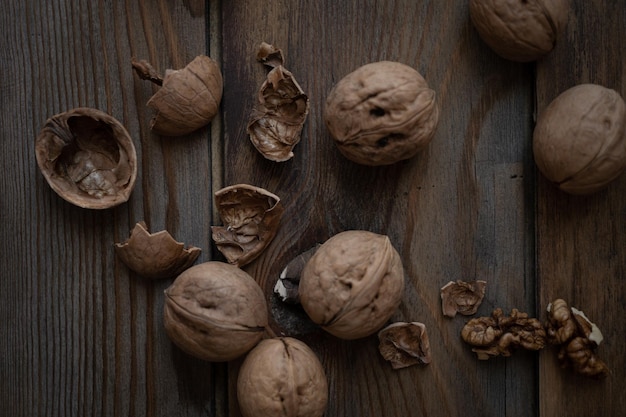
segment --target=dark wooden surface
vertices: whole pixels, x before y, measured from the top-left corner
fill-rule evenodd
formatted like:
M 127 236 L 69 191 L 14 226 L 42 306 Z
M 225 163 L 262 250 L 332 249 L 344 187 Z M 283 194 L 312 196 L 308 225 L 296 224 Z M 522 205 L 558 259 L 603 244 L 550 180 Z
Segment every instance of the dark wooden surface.
M 219 222 L 211 194 L 222 186 L 243 182 L 263 187 L 281 196 L 286 210 L 280 231 L 264 255 L 245 268 L 265 290 L 273 317 L 272 330 L 304 339 L 319 356 L 329 378 L 330 394 L 326 417 L 401 416 L 618 416 L 626 410 L 624 327 L 626 312 L 626 177 L 620 178 L 605 191 L 586 198 L 565 196 L 537 174 L 530 149 L 534 117 L 563 89 L 585 81 L 606 85 L 626 97 L 626 4 L 621 0 L 572 1 L 568 25 L 554 52 L 538 63 L 518 64 L 500 59 L 483 44 L 470 24 L 466 1 L 235 1 L 167 0 L 115 1 L 25 0 L 0 3 L 0 144 L 5 169 L 0 182 L 2 224 L 0 298 L 0 416 L 239 416 L 234 389 L 239 361 L 214 365 L 187 356 L 170 343 L 162 327 L 163 291 L 172 280 L 149 282 L 133 274 L 114 256 L 113 243 L 125 240 L 134 223 L 145 219 L 151 230 L 167 229 L 177 239 L 204 249 L 198 262 L 222 258 L 211 243 L 210 226 Z M 408 285 L 395 320 L 422 321 L 427 327 L 434 356 L 431 365 L 395 371 L 379 356 L 375 336 L 352 342 L 340 341 L 313 328 L 299 312 L 287 310 L 272 297 L 272 287 L 282 267 L 294 256 L 342 230 L 364 229 L 388 235 L 403 259 Z M 438 130 L 430 146 L 415 158 L 387 167 L 370 168 L 353 164 L 340 155 L 322 124 L 323 101 L 335 82 L 359 66 L 377 60 L 397 60 L 418 69 L 437 93 L 441 112 Z M 552 351 L 520 352 L 511 357 L 479 362 L 459 337 L 465 318 L 445 319 L 440 312 L 439 287 L 455 279 L 485 279 L 488 283 L 486 299 L 477 314 L 487 315 L 496 307 L 521 309 L 542 318 L 548 301 L 561 296 L 582 310 L 601 327 L 606 339 L 598 352 L 613 371 L 605 381 L 586 380 L 559 368 Z M 48 186 L 35 163 L 34 140 L 48 116 L 82 105 L 108 111 L 128 128 L 140 157 L 138 183 L 128 203 L 105 211 L 84 210 L 63 201 Z M 132 74 L 130 58 L 148 59 L 160 70 L 182 67 L 196 55 L 205 53 L 217 59 L 223 71 L 225 86 L 220 116 L 209 126 L 183 139 L 161 138 L 148 131 L 151 111 L 144 106 L 156 88 Z M 283 48 L 287 65 L 311 99 L 311 110 L 293 160 L 276 164 L 261 157 L 248 140 L 244 127 L 266 70 L 253 59 L 262 40 Z

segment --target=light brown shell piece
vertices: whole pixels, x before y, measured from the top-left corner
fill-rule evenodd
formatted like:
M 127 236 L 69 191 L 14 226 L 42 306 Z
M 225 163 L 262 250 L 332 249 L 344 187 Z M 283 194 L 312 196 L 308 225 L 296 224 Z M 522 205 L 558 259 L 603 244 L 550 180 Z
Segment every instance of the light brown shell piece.
M 245 354 L 261 340 L 268 324 L 268 310 L 263 291 L 253 278 L 241 269 L 223 262 L 211 261 L 190 267 L 177 277 L 170 287 L 165 290 L 164 325 L 168 336 L 180 349 L 193 356 L 207 361 L 222 362 L 235 359 Z
M 553 49 L 562 30 L 566 23 L 569 7 L 569 0 L 534 0 L 530 1 L 508 0 L 469 0 L 470 17 L 482 40 L 496 53 L 506 59 L 519 62 L 527 62 L 534 61 L 546 55 Z
M 134 145 L 128 132 L 118 120 L 103 111 L 91 108 L 76 108 L 53 116 L 48 119 L 36 139 L 35 148 L 37 163 L 44 177 L 52 189 L 65 200 L 79 207 L 91 209 L 104 209 L 116 206 L 127 201 L 134 188 L 137 175 L 137 157 Z
M 328 384 L 323 367 L 316 355 L 305 343 L 289 336 L 263 340 L 248 354 L 239 371 L 237 383 L 237 396 L 241 412 L 244 417 L 270 416 L 281 417 L 321 417 L 325 412 L 328 400 Z
M 626 168 L 626 104 L 621 96 L 615 91 L 596 84 L 581 84 L 568 89 L 555 98 L 539 115 L 533 134 L 533 151 L 536 164 L 544 176 L 565 192 L 577 195 L 588 195 L 603 189 L 624 172 Z
M 215 202 L 224 226 L 211 226 L 212 237 L 218 248 L 225 257 L 229 263 L 241 267 L 249 263 L 261 254 L 277 233 L 284 210 L 279 197 L 264 189 L 246 184 L 236 184 L 221 189 L 215 192 Z
M 448 282 L 440 291 L 440 295 L 442 303 L 442 309 L 443 315 L 451 318 L 455 317 L 457 313 L 464 315 L 470 315 L 475 314 L 484 297 L 486 289 L 486 281 L 481 280 L 467 281 L 458 280 Z
M 341 79 L 333 88 L 327 98 L 324 109 L 324 121 L 340 152 L 346 157 L 356 163 L 373 166 L 392 164 L 399 161 L 411 158 L 426 147 L 434 136 L 439 116 L 439 112 L 435 99 L 436 95 L 419 72 L 407 65 L 398 62 L 382 61 L 364 65 Z
M 401 301 L 404 288 L 404 272 L 400 257 L 387 236 L 361 230 L 351 230 L 336 234 L 321 245 L 306 265 L 300 279 L 299 290 L 301 305 L 311 320 L 333 335 L 343 339 L 355 339 L 365 337 L 378 331 L 396 311 Z
M 282 162 L 290 159 L 294 156 L 293 149 L 300 141 L 302 129 L 309 111 L 309 100 L 291 72 L 284 68 L 282 51 L 266 43 L 262 43 L 256 59 L 271 68 L 259 91 L 256 104 L 251 114 L 247 129 L 251 141 L 257 150 L 267 159 L 277 162 Z
M 201 253 L 201 249 L 193 246 L 185 248 L 183 243 L 177 242 L 166 229 L 155 233 L 150 233 L 145 222 L 138 222 L 131 232 L 129 239 L 124 242 L 115 244 L 115 250 L 118 257 L 132 270 L 141 276 L 153 279 L 163 279 L 177 276 L 192 265 Z
M 396 322 L 384 328 L 378 332 L 379 346 L 379 351 L 383 358 L 391 363 L 393 369 L 399 369 L 415 365 L 425 365 L 430 363 L 432 359 L 429 341 L 425 324 L 418 322 Z
M 162 80 L 150 64 L 145 61 L 133 61 L 132 65 L 140 78 L 150 80 L 158 84 L 162 81 L 162 87 L 147 101 L 147 106 L 154 109 L 156 113 L 151 122 L 151 128 L 154 133 L 166 136 L 181 136 L 192 132 L 208 124 L 218 113 L 223 91 L 223 78 L 217 62 L 205 55 L 198 55 L 187 66 L 179 70 L 168 70 Z

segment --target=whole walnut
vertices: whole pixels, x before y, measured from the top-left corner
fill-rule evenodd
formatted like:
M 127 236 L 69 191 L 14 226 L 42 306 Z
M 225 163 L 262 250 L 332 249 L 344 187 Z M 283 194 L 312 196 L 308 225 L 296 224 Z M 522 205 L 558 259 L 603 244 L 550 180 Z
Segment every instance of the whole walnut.
M 568 0 L 534 0 L 530 1 L 510 0 L 470 0 L 469 7 L 471 20 L 481 38 L 492 50 L 505 59 L 520 62 L 527 62 L 534 61 L 549 53 L 554 47 L 558 37 L 567 20 L 568 8 Z
M 179 348 L 191 355 L 204 360 L 216 362 L 228 361 L 239 357 L 246 353 L 260 341 L 268 324 L 267 307 L 263 292 L 260 287 L 252 277 L 237 267 L 223 262 L 211 261 L 196 265 L 186 270 L 177 277 L 170 287 L 165 290 L 164 325 L 168 336 Z
M 533 135 L 533 149 L 535 162 L 543 175 L 567 193 L 581 195 L 590 194 L 602 189 L 619 176 L 626 168 L 626 104 L 620 95 L 615 91 L 596 84 L 581 84 L 566 90 L 553 100 L 539 116 Z
M 367 336 L 379 330 L 393 314 L 400 304 L 404 288 L 404 272 L 400 257 L 387 236 L 367 231 L 354 230 L 342 232 L 332 237 L 321 245 L 305 266 L 300 279 L 299 290 L 301 305 L 312 320 L 334 336 L 344 339 L 355 339 Z
M 428 85 L 423 76 L 410 66 L 398 62 L 382 61 L 364 65 L 344 77 L 334 86 L 326 100 L 324 111 L 324 120 L 329 131 L 340 151 L 344 156 L 356 163 L 373 166 L 390 164 L 413 157 L 428 145 L 434 135 L 438 121 L 439 113 L 435 100 L 435 93 Z
M 323 367 L 314 352 L 304 343 L 294 338 L 282 337 L 263 340 L 247 355 L 239 371 L 237 383 L 237 395 L 241 413 L 245 417 L 271 416 L 276 417 L 321 417 L 325 411 L 328 399 L 328 384 Z

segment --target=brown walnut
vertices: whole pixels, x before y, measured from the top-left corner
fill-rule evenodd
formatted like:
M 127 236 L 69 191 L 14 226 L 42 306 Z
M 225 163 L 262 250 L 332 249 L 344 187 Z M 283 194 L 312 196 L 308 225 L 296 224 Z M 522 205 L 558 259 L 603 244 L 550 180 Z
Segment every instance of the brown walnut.
M 333 335 L 343 339 L 355 339 L 367 336 L 379 330 L 397 309 L 401 301 L 404 287 L 404 272 L 400 257 L 387 236 L 360 230 L 343 231 L 332 237 L 322 244 L 307 263 L 300 278 L 299 290 L 301 305 L 311 320 Z
M 536 60 L 549 53 L 554 47 L 562 29 L 566 23 L 568 11 L 568 0 L 470 0 L 469 7 L 471 21 L 482 39 L 492 50 L 505 59 L 520 62 L 528 62 Z
M 222 262 L 212 261 L 196 265 L 186 270 L 176 278 L 170 287 L 165 290 L 164 325 L 168 336 L 180 349 L 193 356 L 207 361 L 220 362 L 232 360 L 245 354 L 261 340 L 268 324 L 268 316 L 267 307 L 263 292 L 260 287 L 252 277 L 238 267 Z
M 465 281 L 457 280 L 456 282 L 450 281 L 440 290 L 440 295 L 442 302 L 442 311 L 445 316 L 450 317 L 455 317 L 457 313 L 464 315 L 470 315 L 475 314 L 484 297 L 486 288 L 486 281 L 479 280 L 473 281 Z
M 151 128 L 154 133 L 166 136 L 181 136 L 192 132 L 208 124 L 218 112 L 223 92 L 223 79 L 218 64 L 208 56 L 199 55 L 184 68 L 179 70 L 167 70 L 163 79 L 146 60 L 133 60 L 132 65 L 139 77 L 163 86 L 147 101 L 147 106 L 157 111 L 151 122 Z
M 103 209 L 115 206 L 127 201 L 134 187 L 137 175 L 137 157 L 134 145 L 130 136 L 122 124 L 112 116 L 99 110 L 90 108 L 77 108 L 50 117 L 37 137 L 35 147 L 37 163 L 43 175 L 53 190 L 65 200 L 79 207 L 93 209 Z
M 373 166 L 391 164 L 414 156 L 428 145 L 434 135 L 438 121 L 439 113 L 435 100 L 435 93 L 420 74 L 410 66 L 398 62 L 382 61 L 362 66 L 340 80 L 332 89 L 325 103 L 324 114 L 325 123 L 339 150 L 346 157 L 356 163 Z
M 256 259 L 276 235 L 284 210 L 279 197 L 264 189 L 246 184 L 238 184 L 223 188 L 215 192 L 215 202 L 224 226 L 211 226 L 212 237 L 221 253 L 225 256 L 229 263 L 241 267 Z
M 150 233 L 145 222 L 139 222 L 134 227 L 128 240 L 124 242 L 115 244 L 115 251 L 119 258 L 132 270 L 141 276 L 153 279 L 163 279 L 177 276 L 192 265 L 200 254 L 201 249 L 193 246 L 185 248 L 183 243 L 177 241 L 165 230 L 154 233 Z
M 244 417 L 270 416 L 281 417 L 321 417 L 326 409 L 328 398 L 328 384 L 323 367 L 315 354 L 305 343 L 289 336 L 263 340 L 247 355 L 239 371 L 237 383 L 237 397 L 241 412 Z
M 533 136 L 533 149 L 535 162 L 544 176 L 564 191 L 571 194 L 586 195 L 603 189 L 626 169 L 626 104 L 620 95 L 615 91 L 596 84 L 580 84 L 565 91 L 553 100 L 539 115 Z
M 396 322 L 386 327 L 378 332 L 379 346 L 379 351 L 385 360 L 389 361 L 394 369 L 398 369 L 407 367 L 418 364 L 425 365 L 431 363 L 431 356 L 429 340 L 426 330 L 426 326 L 422 323 L 416 322 Z

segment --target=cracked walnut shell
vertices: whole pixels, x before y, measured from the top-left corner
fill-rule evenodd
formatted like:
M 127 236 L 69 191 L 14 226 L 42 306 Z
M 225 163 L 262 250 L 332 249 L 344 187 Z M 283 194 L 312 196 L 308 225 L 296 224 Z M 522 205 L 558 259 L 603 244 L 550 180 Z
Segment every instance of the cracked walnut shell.
M 387 236 L 367 231 L 353 230 L 339 233 L 324 242 L 307 263 L 300 278 L 299 289 L 301 305 L 311 320 L 333 335 L 343 339 L 355 339 L 367 336 L 379 330 L 397 309 L 401 301 L 404 287 L 404 272 L 400 257 Z
M 373 166 L 393 164 L 398 161 L 411 158 L 428 145 L 434 135 L 438 122 L 439 112 L 435 100 L 435 93 L 420 74 L 410 66 L 398 62 L 382 61 L 368 64 L 357 69 L 340 80 L 332 89 L 325 103 L 324 114 L 325 123 L 339 150 L 346 157 L 356 163 Z
M 481 280 L 471 281 L 466 281 L 458 280 L 455 282 L 451 281 L 441 288 L 440 295 L 442 302 L 442 311 L 445 316 L 453 318 L 458 313 L 465 315 L 470 315 L 475 314 L 484 297 L 486 289 L 486 281 Z
M 232 360 L 245 354 L 261 340 L 268 324 L 268 315 L 266 302 L 262 289 L 250 275 L 235 266 L 223 262 L 211 261 L 193 266 L 185 271 L 176 278 L 170 287 L 165 290 L 164 325 L 168 336 L 180 349 L 193 356 L 207 361 L 220 362 Z
M 324 413 L 328 399 L 328 384 L 323 367 L 315 354 L 305 343 L 289 336 L 263 340 L 247 355 L 239 371 L 237 382 L 237 397 L 241 412 L 244 417 L 270 416 L 281 417 L 321 417 Z
M 407 367 L 418 364 L 423 365 L 428 365 L 431 361 L 431 354 L 429 340 L 425 324 L 417 322 L 396 322 L 386 327 L 378 332 L 379 346 L 379 351 L 385 360 L 389 361 L 394 369 L 398 369 Z
M 104 209 L 116 206 L 127 201 L 134 187 L 137 175 L 137 157 L 134 145 L 130 136 L 122 124 L 109 114 L 93 108 L 76 108 L 50 117 L 36 139 L 35 147 L 37 163 L 43 175 L 52 189 L 65 200 L 79 207 L 91 209 Z

